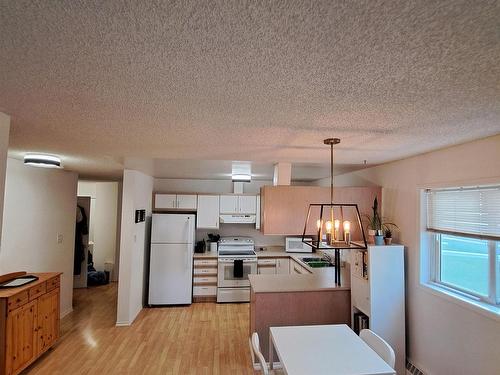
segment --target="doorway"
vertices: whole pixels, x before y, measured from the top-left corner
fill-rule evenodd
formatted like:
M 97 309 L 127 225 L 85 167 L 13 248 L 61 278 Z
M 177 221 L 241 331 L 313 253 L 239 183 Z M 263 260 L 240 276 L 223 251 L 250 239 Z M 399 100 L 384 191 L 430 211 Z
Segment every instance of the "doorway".
M 117 264 L 119 244 L 119 211 L 120 207 L 119 194 L 120 187 L 118 182 L 78 180 L 78 194 L 77 221 L 79 216 L 79 211 L 84 214 L 87 224 L 88 230 L 86 234 L 81 235 L 84 249 L 84 256 L 78 255 L 78 232 L 79 224 L 77 224 L 77 238 L 75 238 L 75 260 L 74 288 L 84 288 L 118 281 L 118 268 Z M 77 263 L 81 258 L 81 268 Z

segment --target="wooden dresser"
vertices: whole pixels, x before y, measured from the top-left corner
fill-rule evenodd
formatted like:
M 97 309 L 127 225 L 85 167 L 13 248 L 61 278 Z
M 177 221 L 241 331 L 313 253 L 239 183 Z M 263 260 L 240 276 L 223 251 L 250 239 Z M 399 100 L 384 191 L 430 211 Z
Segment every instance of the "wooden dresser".
M 27 367 L 52 346 L 59 337 L 60 309 L 60 273 L 31 273 L 40 279 L 21 287 L 0 290 L 0 375 L 8 375 L 17 374 Z

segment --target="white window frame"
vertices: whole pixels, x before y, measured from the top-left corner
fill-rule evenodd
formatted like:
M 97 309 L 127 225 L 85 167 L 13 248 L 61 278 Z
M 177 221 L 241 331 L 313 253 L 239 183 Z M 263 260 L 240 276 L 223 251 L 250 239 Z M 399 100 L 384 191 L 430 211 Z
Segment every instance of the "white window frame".
M 418 274 L 419 274 L 419 284 L 423 291 L 445 300 L 494 320 L 500 322 L 500 306 L 484 302 L 468 293 L 463 293 L 454 288 L 450 288 L 440 283 L 435 282 L 435 265 L 436 253 L 435 248 L 436 244 L 435 233 L 427 230 L 427 197 L 426 193 L 429 188 L 445 188 L 449 186 L 437 184 L 432 186 L 424 186 L 418 187 L 417 198 L 417 205 L 418 209 L 416 213 L 417 217 L 418 226 L 420 234 L 418 238 L 418 247 L 420 251 L 419 259 L 420 263 Z M 499 184 L 499 180 L 492 180 L 491 184 Z M 465 185 L 470 185 L 469 181 L 461 181 Z M 500 289 L 500 279 L 497 288 Z
M 498 241 L 488 240 L 488 291 L 488 295 L 486 296 L 441 280 L 441 233 L 432 233 L 432 243 L 430 249 L 431 254 L 429 258 L 430 262 L 429 268 L 430 272 L 430 281 L 444 288 L 480 302 L 486 303 L 496 307 L 500 306 L 500 302 L 497 291 L 498 280 L 497 279 L 500 275 L 497 275 L 496 259 L 497 255 L 497 245 Z M 467 238 L 467 236 L 461 236 L 458 234 L 453 234 L 453 236 Z

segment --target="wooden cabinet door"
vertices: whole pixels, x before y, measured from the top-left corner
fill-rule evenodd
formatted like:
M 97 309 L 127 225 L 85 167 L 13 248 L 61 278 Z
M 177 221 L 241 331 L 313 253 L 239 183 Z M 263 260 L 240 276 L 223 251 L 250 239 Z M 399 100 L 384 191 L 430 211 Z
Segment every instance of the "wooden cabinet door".
M 262 208 L 260 231 L 266 235 L 302 235 L 304 230 L 304 226 L 310 204 L 326 203 L 330 202 L 330 188 L 311 186 L 265 186 L 261 188 L 261 210 Z M 334 189 L 334 203 L 356 203 L 361 214 L 366 213 L 370 213 L 374 197 L 377 196 L 380 204 L 381 200 L 381 187 L 339 187 Z M 307 227 L 307 235 L 315 235 L 317 230 L 316 223 L 319 216 L 319 208 L 314 206 Z M 352 225 L 351 230 L 352 239 L 356 238 L 355 231 L 358 225 Z M 353 216 L 348 216 L 343 219 L 348 220 L 354 223 L 357 217 Z
M 290 260 L 286 258 L 278 258 L 277 261 L 277 273 L 280 274 L 289 274 L 290 272 L 290 268 L 289 270 L 290 265 L 289 264 Z
M 247 214 L 256 214 L 256 204 L 257 200 L 256 196 L 246 195 L 242 195 L 240 196 L 239 197 L 239 201 L 238 208 L 240 213 Z
M 37 355 L 48 349 L 59 337 L 59 290 L 56 289 L 41 296 L 38 300 L 37 339 L 38 347 Z
M 231 214 L 238 213 L 238 198 L 240 198 L 236 195 L 221 195 L 220 198 L 220 213 L 223 214 Z
M 198 195 L 197 222 L 197 228 L 212 229 L 219 229 L 219 196 L 215 195 Z
M 175 194 L 155 194 L 155 208 L 158 209 L 171 209 L 176 208 L 177 204 L 177 195 Z
M 257 274 L 276 274 L 277 272 L 277 270 L 276 266 L 272 267 L 264 267 L 260 266 L 259 265 Z
M 6 374 L 8 375 L 17 373 L 27 365 L 37 354 L 37 336 L 36 332 L 37 320 L 37 300 L 34 300 L 7 314 L 6 333 Z
M 197 208 L 197 196 L 193 194 L 191 195 L 183 195 L 179 194 L 180 195 L 177 195 L 177 209 L 196 210 Z

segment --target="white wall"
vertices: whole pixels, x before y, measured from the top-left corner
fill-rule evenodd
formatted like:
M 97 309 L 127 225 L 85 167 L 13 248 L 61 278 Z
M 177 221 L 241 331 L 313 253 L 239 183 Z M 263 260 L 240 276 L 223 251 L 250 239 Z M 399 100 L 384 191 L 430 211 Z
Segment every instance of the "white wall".
M 77 173 L 60 170 L 48 169 L 25 166 L 22 161 L 9 158 L 7 164 L 6 183 L 2 235 L 3 240 L 0 252 L 0 273 L 5 273 L 17 271 L 40 272 L 63 272 L 61 280 L 61 317 L 72 311 L 73 269 L 77 180 Z M 56 239 L 60 233 L 63 237 L 63 241 L 59 244 Z
M 419 284 L 420 249 L 419 244 L 419 188 L 445 186 L 457 186 L 496 183 L 500 183 L 500 135 L 433 152 L 336 177 L 336 186 L 344 186 L 379 185 L 383 187 L 382 209 L 383 215 L 393 220 L 400 227 L 399 242 L 406 246 L 407 277 L 407 355 L 411 361 L 427 374 L 498 374 L 500 353 L 500 320 L 488 317 L 430 292 Z
M 8 143 L 9 139 L 10 121 L 10 117 L 0 111 L 0 247 L 1 249 L 2 240 L 1 236 L 2 228 L 2 217 L 4 197 L 5 183 L 5 179 L 7 160 Z
M 146 271 L 146 255 L 149 250 L 149 226 L 151 218 L 152 193 L 153 189 L 153 178 L 137 171 L 131 170 L 124 170 L 122 193 L 122 204 L 121 225 L 119 269 L 120 274 L 118 292 L 117 319 L 117 325 L 130 325 L 142 308 L 144 299 Z M 138 209 L 146 209 L 147 221 L 136 225 L 134 212 Z
M 175 192 L 198 193 L 233 193 L 233 184 L 231 180 L 209 180 L 187 179 L 154 179 L 154 192 Z M 255 225 L 239 224 L 221 224 L 219 230 L 196 230 L 196 240 L 208 239 L 207 233 L 214 233 L 223 236 L 248 236 L 253 238 L 257 246 L 284 246 L 285 236 L 264 236 L 260 231 L 255 229 Z M 254 181 L 243 184 L 244 193 L 259 194 L 262 186 L 274 184 L 272 180 Z
M 110 262 L 115 264 L 116 244 L 117 237 L 116 233 L 117 229 L 118 189 L 118 182 L 106 182 L 78 181 L 78 196 L 90 196 L 92 200 L 91 206 L 90 221 L 89 240 L 94 242 L 93 258 L 95 270 L 104 271 L 104 262 Z M 116 272 L 112 273 L 112 280 L 116 280 L 115 276 Z

